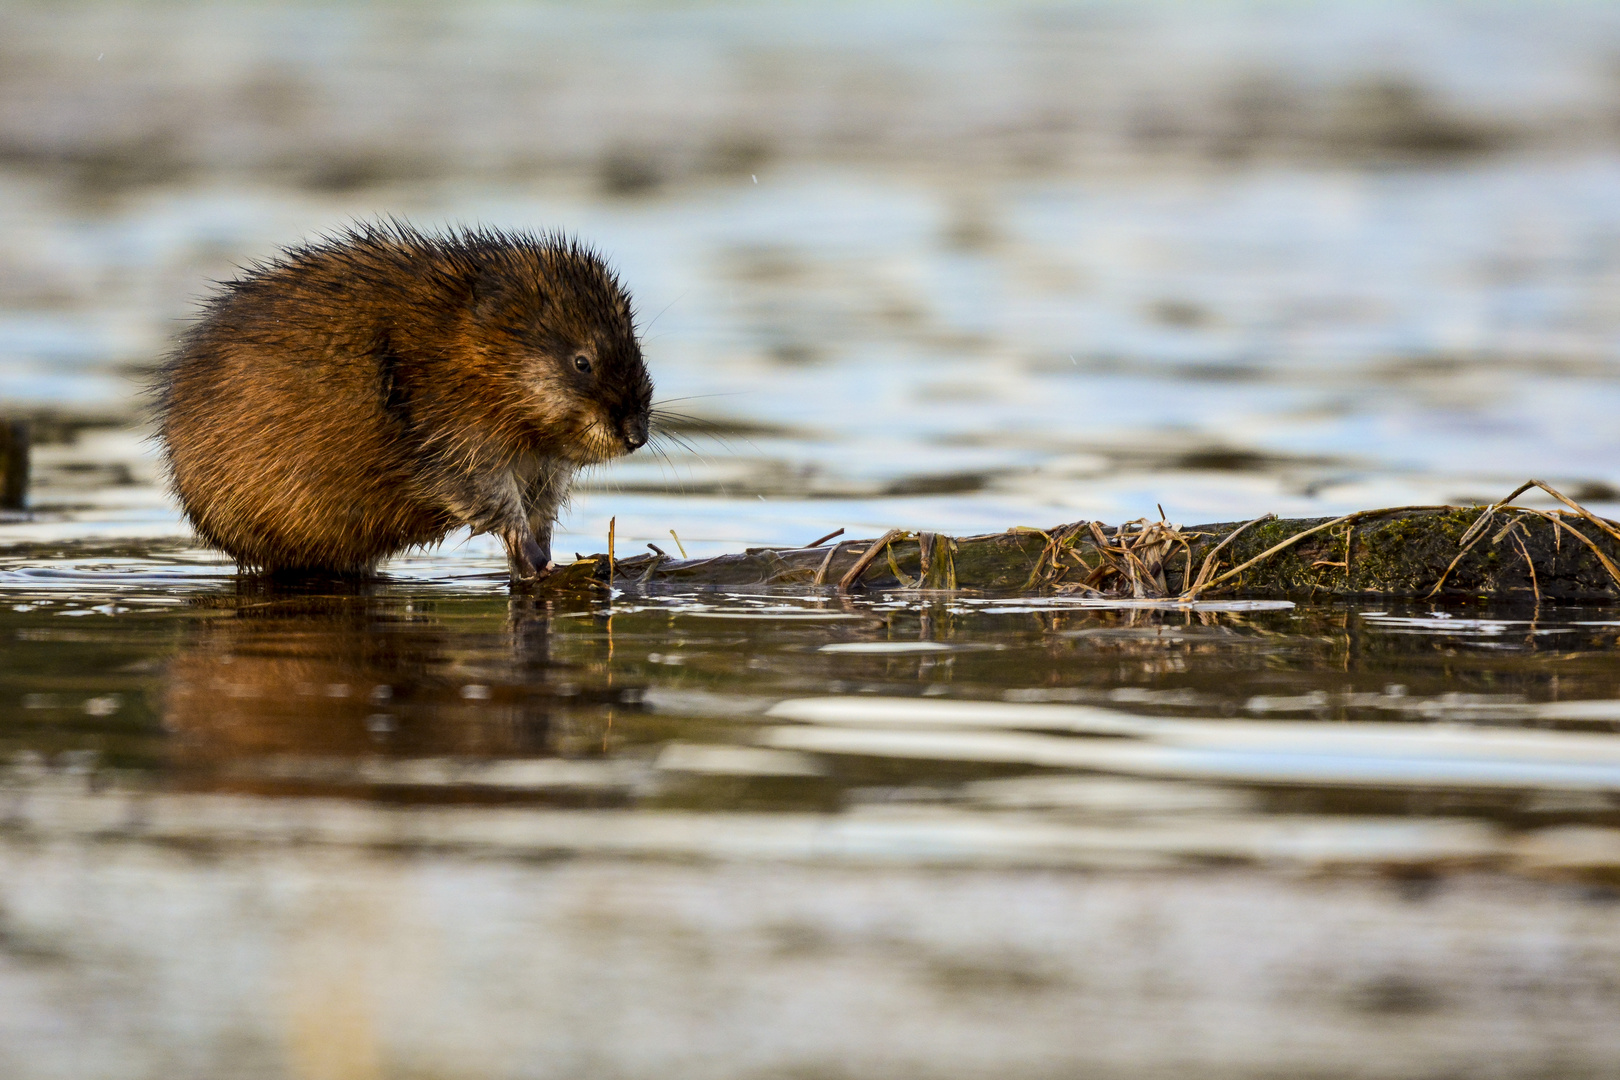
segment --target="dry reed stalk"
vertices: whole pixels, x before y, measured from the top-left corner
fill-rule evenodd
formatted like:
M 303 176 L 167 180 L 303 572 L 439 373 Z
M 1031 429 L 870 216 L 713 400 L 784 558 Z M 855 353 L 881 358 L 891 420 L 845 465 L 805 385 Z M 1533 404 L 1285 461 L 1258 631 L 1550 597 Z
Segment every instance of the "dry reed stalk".
M 1180 528 L 1162 519 L 1156 523 L 1141 518 L 1117 527 L 1111 540 L 1097 521 L 1078 523 L 1053 531 L 1043 558 L 1050 554 L 1053 570 L 1062 575 L 1059 560 L 1063 551 L 1069 550 L 1078 564 L 1089 572 L 1082 581 L 1064 587 L 1070 591 L 1081 589 L 1106 595 L 1100 586 L 1111 577 L 1117 577 L 1135 598 L 1161 597 L 1169 593 L 1163 570 L 1178 545 L 1186 550 L 1189 572 L 1191 564 L 1191 544 Z M 1094 569 L 1069 547 L 1083 530 L 1088 530 L 1100 561 Z M 1037 580 L 1041 562 L 1038 558 L 1037 574 L 1032 576 L 1030 584 Z
M 1025 589 L 1032 588 L 1038 581 L 1047 585 L 1056 585 L 1061 581 L 1066 572 L 1060 561 L 1065 552 L 1074 557 L 1076 563 L 1090 573 L 1092 569 L 1073 549 L 1072 545 L 1090 522 L 1060 526 L 1049 533 L 1042 530 L 1025 527 L 1016 527 L 1012 532 L 1039 535 L 1046 541 L 1026 582 Z M 951 571 L 954 577 L 954 557 L 951 564 Z M 954 541 L 948 541 L 954 548 Z
M 919 552 L 919 566 L 918 589 L 926 586 L 931 574 L 932 561 L 934 557 L 937 534 L 930 532 L 920 532 L 918 536 Z
M 953 590 L 957 589 L 954 554 L 955 540 L 942 534 L 930 532 L 919 532 L 918 536 L 919 552 L 919 575 L 915 587 L 919 589 L 940 589 Z
M 900 569 L 895 559 L 890 545 L 884 545 L 884 551 L 888 567 L 902 587 L 906 589 L 920 588 L 922 578 L 914 580 Z
M 834 558 L 844 545 L 841 541 L 830 548 L 820 564 L 812 580 L 812 585 L 819 586 L 825 584 L 826 575 Z
M 1598 517 L 1579 504 L 1543 482 L 1532 480 L 1526 485 L 1539 488 L 1572 509 L 1578 514 L 1608 534 L 1614 539 L 1620 540 L 1620 532 L 1613 523 Z M 1520 491 L 1526 490 L 1522 486 Z
M 1181 598 L 1189 600 L 1196 598 L 1196 592 L 1206 588 L 1211 588 L 1237 575 L 1258 563 L 1292 546 L 1308 536 L 1372 513 L 1378 513 L 1382 511 L 1362 511 L 1337 518 L 1299 533 L 1275 545 L 1258 555 L 1215 578 L 1197 590 L 1191 590 Z
M 1494 514 L 1494 510 L 1488 509 L 1463 536 L 1463 540 L 1467 541 L 1461 548 L 1455 558 L 1450 562 L 1425 598 L 1434 597 L 1443 586 L 1451 571 L 1457 566 L 1484 534 L 1483 530 L 1475 532 L 1481 521 L 1485 521 L 1488 515 Z M 1469 534 L 1474 534 L 1470 541 Z
M 1511 537 L 1524 560 L 1530 576 L 1535 599 L 1536 609 L 1538 613 L 1541 605 L 1541 594 L 1533 560 L 1531 559 L 1525 546 L 1516 532 Z M 1512 525 L 1518 525 L 1517 520 Z M 1509 530 L 1503 530 L 1504 534 Z
M 1580 540 L 1591 550 L 1616 584 L 1620 587 L 1620 570 L 1597 546 L 1592 540 L 1563 520 L 1568 511 L 1547 512 L 1532 508 L 1511 506 L 1512 500 L 1531 488 L 1538 488 L 1564 504 L 1582 518 L 1592 523 L 1616 540 L 1620 540 L 1620 531 L 1612 522 L 1599 518 L 1584 507 L 1542 481 L 1531 479 L 1521 484 L 1503 499 L 1485 508 L 1459 540 L 1461 549 L 1426 596 L 1436 595 L 1451 572 L 1484 535 L 1485 529 L 1499 511 L 1508 510 L 1535 515 L 1554 524 L 1555 543 L 1564 529 Z M 1508 523 L 1491 541 L 1493 546 L 1507 536 L 1517 521 Z M 1539 608 L 1539 589 L 1532 564 L 1531 573 Z M 1528 553 L 1519 542 L 1520 549 L 1529 563 Z
M 1197 579 L 1185 587 L 1180 599 L 1185 600 L 1195 599 L 1198 592 L 1205 588 L 1207 579 L 1214 567 L 1218 565 L 1217 556 L 1242 533 L 1253 525 L 1269 520 L 1275 519 L 1275 514 L 1268 513 L 1239 526 L 1220 541 L 1205 557 L 1200 566 Z
M 1617 585 L 1620 586 L 1620 570 L 1597 546 L 1592 540 L 1564 520 L 1561 513 L 1555 514 L 1533 509 L 1525 508 L 1528 513 L 1535 514 L 1551 522 L 1559 529 L 1567 531 L 1590 549 Z
M 848 592 L 880 554 L 886 553 L 889 543 L 906 535 L 902 530 L 891 529 L 871 545 L 844 576 L 840 580 L 837 587 L 839 592 Z
M 1052 535 L 1043 530 L 1022 526 L 1015 526 L 1008 532 L 1016 534 L 1032 534 L 1040 536 L 1047 542 L 1038 556 L 1029 578 L 1024 584 L 1024 591 L 1028 591 L 1039 580 L 1042 566 L 1053 546 Z

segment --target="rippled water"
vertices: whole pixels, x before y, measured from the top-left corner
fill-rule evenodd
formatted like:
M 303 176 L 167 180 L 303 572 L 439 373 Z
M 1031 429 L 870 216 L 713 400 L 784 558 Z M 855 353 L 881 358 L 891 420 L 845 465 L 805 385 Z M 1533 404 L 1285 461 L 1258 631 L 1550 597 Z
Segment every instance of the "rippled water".
M 602 602 L 506 597 L 499 581 L 398 580 L 336 595 L 247 588 L 178 552 L 163 570 L 133 557 L 12 560 L 1 580 L 0 630 L 9 640 L 0 688 L 13 707 L 2 734 L 14 762 L 184 789 L 480 800 L 493 797 L 566 805 L 841 811 L 877 803 L 995 806 L 978 798 L 979 780 L 1024 775 L 1037 806 L 1057 771 L 1085 775 L 1071 789 L 1113 791 L 1124 814 L 1135 791 L 1151 813 L 1189 781 L 1223 787 L 1222 806 L 1309 813 L 1456 814 L 1525 826 L 1581 821 L 1620 825 L 1620 672 L 1613 664 L 1620 612 L 1601 608 L 1442 610 L 1419 605 L 1298 607 L 1285 601 L 1213 601 L 1189 607 L 1052 598 L 960 596 L 919 601 L 905 592 L 865 597 L 724 591 L 621 596 Z M 1098 777 L 1133 777 L 1136 786 L 1099 786 Z M 1021 789 L 1002 779 L 996 798 Z

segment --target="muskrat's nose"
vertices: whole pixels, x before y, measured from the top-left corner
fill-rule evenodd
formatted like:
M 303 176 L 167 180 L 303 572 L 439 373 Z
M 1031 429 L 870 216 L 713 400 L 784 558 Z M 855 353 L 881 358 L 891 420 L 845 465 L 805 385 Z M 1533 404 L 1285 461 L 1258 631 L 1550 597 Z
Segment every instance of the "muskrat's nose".
M 644 445 L 648 440 L 648 432 L 646 419 L 638 420 L 632 419 L 624 424 L 624 441 L 631 452 Z

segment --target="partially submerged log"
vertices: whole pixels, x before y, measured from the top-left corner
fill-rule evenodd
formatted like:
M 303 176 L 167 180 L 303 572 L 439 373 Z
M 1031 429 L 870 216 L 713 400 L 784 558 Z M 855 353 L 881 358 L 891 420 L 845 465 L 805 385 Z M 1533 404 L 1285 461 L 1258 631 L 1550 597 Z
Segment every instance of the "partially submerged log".
M 544 582 L 547 591 L 611 583 L 616 587 L 816 586 L 847 591 L 869 589 L 964 590 L 1179 599 L 1219 596 L 1330 597 L 1377 596 L 1593 601 L 1620 600 L 1620 526 L 1552 492 L 1572 509 L 1554 512 L 1508 505 L 1522 490 L 1490 507 L 1413 507 L 1373 510 L 1337 518 L 1261 519 L 1183 527 L 1148 520 L 1107 527 L 1094 521 L 968 537 L 893 531 L 880 538 L 793 549 L 760 548 L 703 559 L 675 559 L 659 553 L 614 560 L 599 554 L 565 567 Z

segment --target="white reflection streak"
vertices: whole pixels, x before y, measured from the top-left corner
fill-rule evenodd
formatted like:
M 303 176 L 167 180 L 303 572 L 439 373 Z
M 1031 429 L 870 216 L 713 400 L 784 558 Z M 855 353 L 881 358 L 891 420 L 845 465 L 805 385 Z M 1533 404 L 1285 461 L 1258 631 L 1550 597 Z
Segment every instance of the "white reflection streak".
M 1497 789 L 1508 788 L 1620 791 L 1620 765 L 1498 761 L 1410 757 L 1365 757 L 1170 746 L 1131 741 L 1071 739 L 1055 736 L 997 732 L 924 732 L 853 728 L 777 727 L 762 733 L 762 741 L 773 747 L 832 754 L 999 763 L 1229 782 L 1387 786 L 1424 786 Z
M 988 761 L 1170 777 L 1279 782 L 1620 790 L 1620 735 L 1471 728 L 1431 725 L 1362 723 L 1342 724 L 1164 719 L 1083 706 L 1029 705 L 922 700 L 820 698 L 782 702 L 767 712 L 771 718 L 802 721 L 815 726 L 774 728 L 763 735 L 768 745 L 820 752 L 931 759 Z M 1019 729 L 1117 738 L 1082 739 L 984 729 Z

